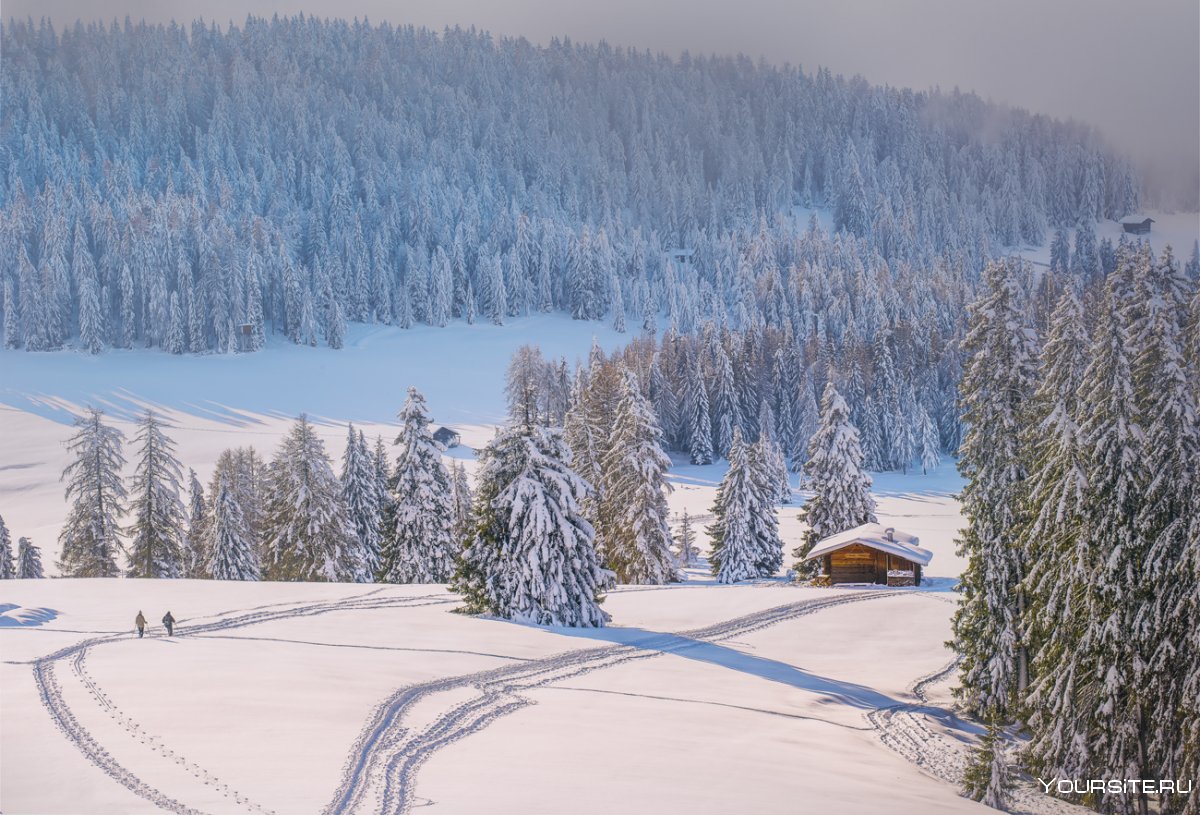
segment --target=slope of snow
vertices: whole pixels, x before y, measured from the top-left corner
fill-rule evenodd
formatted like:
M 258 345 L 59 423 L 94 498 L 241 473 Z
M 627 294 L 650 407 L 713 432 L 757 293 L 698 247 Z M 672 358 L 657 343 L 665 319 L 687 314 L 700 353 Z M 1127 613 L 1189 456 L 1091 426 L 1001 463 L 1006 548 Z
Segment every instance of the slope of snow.
M 1156 252 L 1161 252 L 1166 246 L 1171 246 L 1175 257 L 1182 263 L 1190 257 L 1194 244 L 1200 237 L 1200 212 L 1168 213 L 1149 211 L 1143 215 L 1155 219 L 1150 236 L 1127 235 L 1129 240 L 1146 239 Z M 1036 247 L 1027 246 L 1017 249 L 1016 253 L 1038 264 L 1048 265 L 1050 257 L 1050 244 L 1054 233 L 1052 229 L 1046 233 L 1046 243 Z M 1097 222 L 1095 226 L 1097 241 L 1107 238 L 1116 244 L 1125 233 L 1119 221 L 1106 220 Z M 1074 243 L 1074 230 L 1067 230 L 1072 247 Z

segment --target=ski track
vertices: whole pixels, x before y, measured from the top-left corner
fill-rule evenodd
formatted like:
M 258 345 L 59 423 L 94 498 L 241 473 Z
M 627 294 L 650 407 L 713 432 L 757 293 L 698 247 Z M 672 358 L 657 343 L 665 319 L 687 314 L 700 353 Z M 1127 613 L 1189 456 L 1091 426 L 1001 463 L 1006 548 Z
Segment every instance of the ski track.
M 195 764 L 166 747 L 159 738 L 147 733 L 120 710 L 94 681 L 86 669 L 86 657 L 91 648 L 134 638 L 132 634 L 122 633 L 80 641 L 33 661 L 33 678 L 43 705 L 60 731 L 93 764 L 119 784 L 163 810 L 181 815 L 205 815 L 201 811 L 173 798 L 143 781 L 117 761 L 88 731 L 77 719 L 65 699 L 56 672 L 57 663 L 70 659 L 74 674 L 98 705 L 128 733 L 167 759 L 177 764 L 219 791 L 238 805 L 261 815 L 273 815 L 272 811 L 252 801 Z M 286 608 L 278 608 L 281 604 L 262 606 L 239 612 L 227 612 L 211 622 L 185 625 L 189 620 L 178 622 L 175 636 L 182 637 L 228 630 L 263 623 L 340 611 L 447 604 L 456 601 L 442 593 L 394 598 L 376 598 L 381 588 L 352 598 L 293 604 Z
M 519 693 L 610 667 L 678 651 L 690 646 L 679 639 L 716 643 L 836 606 L 884 598 L 917 594 L 909 591 L 871 591 L 827 598 L 810 599 L 768 609 L 706 627 L 650 638 L 636 645 L 614 645 L 570 651 L 530 662 L 455 677 L 443 678 L 402 688 L 378 706 L 357 740 L 344 767 L 342 782 L 330 803 L 322 811 L 322 815 L 337 815 L 368 810 L 385 815 L 399 815 L 413 809 L 417 774 L 421 766 L 438 751 L 485 728 L 492 721 L 534 703 Z M 405 717 L 421 702 L 433 695 L 473 687 L 479 695 L 449 708 L 423 729 L 411 729 L 404 724 Z
M 881 742 L 927 774 L 961 791 L 964 774 L 970 757 L 971 745 L 937 731 L 929 725 L 931 717 L 953 722 L 961 721 L 952 711 L 929 704 L 928 692 L 931 687 L 949 679 L 960 663 L 956 657 L 935 672 L 916 679 L 909 687 L 909 693 L 918 699 L 921 704 L 904 704 L 873 710 L 867 714 L 867 719 Z M 1021 775 L 1009 791 L 1006 810 L 1014 815 L 1074 815 L 1086 810 L 1040 792 Z

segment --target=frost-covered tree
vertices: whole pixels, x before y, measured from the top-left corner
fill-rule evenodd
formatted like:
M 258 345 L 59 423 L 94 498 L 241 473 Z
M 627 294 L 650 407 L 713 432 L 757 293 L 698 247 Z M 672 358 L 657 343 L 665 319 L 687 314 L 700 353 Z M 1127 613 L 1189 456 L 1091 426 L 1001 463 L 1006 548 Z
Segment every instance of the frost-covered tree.
M 394 443 L 398 450 L 391 486 L 393 524 L 384 539 L 379 577 L 382 582 L 405 583 L 436 583 L 448 581 L 453 572 L 456 547 L 453 531 L 454 520 L 451 502 L 452 486 L 448 472 L 441 459 L 440 450 L 429 429 L 430 420 L 423 395 L 413 387 L 409 387 L 406 401 L 399 415 L 401 429 Z
M 698 552 L 696 546 L 696 533 L 690 516 L 685 507 L 680 520 L 679 531 L 676 537 L 678 544 L 678 555 L 680 564 L 686 568 L 692 567 L 698 559 Z
M 144 578 L 171 578 L 183 576 L 185 506 L 180 499 L 182 468 L 174 453 L 174 443 L 164 432 L 157 416 L 149 409 L 139 421 L 136 439 L 139 449 L 135 473 L 129 480 L 130 501 L 129 509 L 134 519 L 125 532 L 130 538 L 128 576 Z
M 938 467 L 940 460 L 940 451 L 941 445 L 937 427 L 929 411 L 922 407 L 920 411 L 918 428 L 919 450 L 922 469 L 922 474 L 927 474 Z
M 454 540 L 457 547 L 461 547 L 467 539 L 471 531 L 471 509 L 473 502 L 472 492 L 467 477 L 465 468 L 460 462 L 454 462 L 451 469 L 452 489 L 452 500 Z
M 201 578 L 207 576 L 208 556 L 205 537 L 208 520 L 208 508 L 203 488 L 194 470 L 189 469 L 188 479 L 189 486 L 187 531 L 184 544 L 183 575 L 190 578 Z
M 10 534 L 2 516 L 0 516 L 0 579 L 10 579 L 17 576 L 17 568 L 13 556 L 12 544 Z
M 207 528 L 209 539 L 205 548 L 209 558 L 206 570 L 213 579 L 253 581 L 260 579 L 260 566 L 256 549 L 252 542 L 246 522 L 235 491 L 223 478 L 218 488 L 211 521 Z
M 712 463 L 713 457 L 713 437 L 711 426 L 708 396 L 701 370 L 698 356 L 694 356 L 692 365 L 687 370 L 688 377 L 685 384 L 683 418 L 685 433 L 688 440 L 688 450 L 692 464 L 703 465 Z
M 271 463 L 267 478 L 266 514 L 263 533 L 264 539 L 263 577 L 270 580 L 333 581 L 352 582 L 361 573 L 362 565 L 353 527 L 341 495 L 340 483 L 333 471 L 323 444 L 305 415 L 301 415 L 292 426 Z
M 1026 471 L 1021 432 L 1035 380 L 1036 340 L 1028 326 L 1019 278 L 1023 271 L 1019 261 L 1007 260 L 988 264 L 980 297 L 970 309 L 970 327 L 963 346 L 970 356 L 960 384 L 963 413 L 968 429 L 960 451 L 959 470 L 967 480 L 961 496 L 963 514 L 968 524 L 958 541 L 958 550 L 967 562 L 960 589 L 963 595 L 953 620 L 953 645 L 961 657 L 961 684 L 956 693 L 970 711 L 1006 718 L 1014 709 L 1014 702 L 1027 683 L 1026 649 L 1020 629 L 1025 600 L 1022 587 L 1026 564 L 1019 544 Z
M 991 717 L 988 722 L 986 729 L 979 742 L 972 752 L 963 776 L 963 792 L 970 798 L 998 810 L 1007 811 L 1008 800 L 1013 784 L 1013 774 L 1007 758 L 1006 742 L 1002 730 L 996 717 Z
M 467 611 L 546 625 L 577 627 L 602 627 L 610 617 L 601 607 L 602 591 L 612 583 L 614 575 L 601 567 L 594 544 L 594 531 L 582 513 L 582 501 L 590 486 L 570 468 L 571 454 L 559 430 L 532 425 L 513 425 L 501 431 L 481 453 L 474 508 L 475 535 L 462 552 L 453 587 L 465 597 Z
M 812 566 L 803 560 L 819 540 L 847 529 L 875 521 L 875 502 L 870 492 L 871 480 L 863 468 L 863 455 L 857 430 L 851 422 L 849 407 L 834 385 L 829 382 L 822 397 L 820 424 L 809 443 L 808 456 L 804 469 L 813 496 L 807 501 L 801 513 L 801 520 L 808 526 L 801 546 L 793 553 L 801 559 L 795 568 L 802 574 L 811 574 Z
M 662 584 L 678 579 L 677 566 L 672 551 L 666 497 L 671 488 L 665 477 L 671 461 L 662 448 L 662 433 L 648 400 L 642 395 L 635 373 L 623 368 L 619 386 L 615 420 L 600 462 L 603 492 L 598 511 L 608 519 L 611 532 L 606 536 L 602 553 L 606 566 L 614 571 L 619 582 L 637 584 Z
M 729 466 L 718 487 L 713 509 L 715 520 L 707 529 L 710 539 L 710 561 L 712 572 L 720 583 L 730 583 L 766 576 L 760 572 L 759 564 L 762 560 L 761 542 L 755 529 L 756 515 L 765 509 L 760 484 L 756 482 L 749 446 L 744 443 L 740 428 L 734 428 L 732 444 L 728 453 Z
M 44 572 L 41 560 L 41 555 L 39 547 L 35 546 L 28 537 L 21 537 L 18 542 L 16 570 L 16 577 L 20 579 L 44 579 Z
M 363 433 L 350 424 L 342 463 L 341 482 L 342 496 L 347 508 L 350 520 L 354 527 L 363 570 L 357 579 L 361 582 L 373 582 L 380 565 L 383 517 L 374 463 Z
M 103 411 L 90 407 L 86 414 L 75 420 L 76 433 L 68 441 L 66 446 L 73 459 L 61 476 L 67 482 L 66 497 L 71 506 L 60 537 L 59 571 L 66 577 L 114 577 L 118 575 L 117 554 L 123 550 L 119 535 L 119 518 L 124 512 L 124 504 L 127 494 L 120 473 L 125 461 L 122 452 L 123 433 L 103 423 Z

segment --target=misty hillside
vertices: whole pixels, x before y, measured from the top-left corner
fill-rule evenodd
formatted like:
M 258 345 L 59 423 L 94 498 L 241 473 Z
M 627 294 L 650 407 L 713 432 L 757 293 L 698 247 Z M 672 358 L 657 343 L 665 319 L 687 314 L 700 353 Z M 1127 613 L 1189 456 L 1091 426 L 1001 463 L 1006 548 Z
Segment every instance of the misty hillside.
M 560 41 L 545 47 L 455 29 L 444 32 L 292 18 L 247 21 L 243 28 L 79 25 L 59 35 L 50 26 L 10 21 L 3 29 L 0 208 L 0 258 L 5 346 L 33 350 L 151 346 L 177 353 L 258 349 L 268 332 L 282 332 L 297 343 L 341 345 L 345 321 L 440 325 L 555 310 L 633 328 L 674 326 L 686 334 L 711 321 L 738 327 L 764 325 L 840 347 L 906 321 L 947 338 L 960 334 L 963 303 L 985 260 L 1004 246 L 1043 241 L 1046 229 L 1124 215 L 1137 204 L 1137 182 L 1124 159 L 1107 152 L 1091 129 L 984 103 L 974 95 L 918 93 L 732 58 L 669 57 Z M 812 208 L 831 215 L 831 231 L 792 214 Z M 1087 243 L 1079 268 L 1095 266 L 1096 248 Z M 676 264 L 666 253 L 678 247 L 693 253 Z

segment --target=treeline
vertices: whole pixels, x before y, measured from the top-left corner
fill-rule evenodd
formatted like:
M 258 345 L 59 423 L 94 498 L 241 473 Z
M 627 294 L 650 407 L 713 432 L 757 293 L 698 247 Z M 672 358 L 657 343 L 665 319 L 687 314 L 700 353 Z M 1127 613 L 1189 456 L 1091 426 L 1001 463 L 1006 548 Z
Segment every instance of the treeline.
M 0 579 L 38 579 L 44 577 L 40 548 L 33 544 L 29 537 L 20 537 L 15 557 L 13 552 L 11 536 L 2 516 L 0 516 Z
M 708 319 L 744 328 L 756 321 L 779 328 L 811 315 L 788 307 L 795 276 L 836 277 L 825 256 L 878 291 L 890 312 L 911 296 L 956 314 L 957 286 L 971 286 L 988 255 L 1018 242 L 1042 242 L 1045 230 L 1125 215 L 1137 206 L 1137 183 L 1128 165 L 1086 127 L 987 104 L 971 94 L 895 90 L 852 79 L 724 57 L 669 57 L 555 40 L 546 47 L 457 28 L 443 32 L 296 17 L 247 20 L 243 27 L 81 24 L 59 33 L 48 23 L 10 21 L 3 26 L 0 127 L 0 286 L 5 346 L 33 350 L 149 346 L 180 354 L 256 350 L 275 332 L 296 343 L 342 345 L 347 321 L 440 325 L 553 310 L 634 327 L 664 318 L 686 334 Z M 823 206 L 833 213 L 835 237 L 810 235 L 810 258 L 796 257 L 805 226 L 792 218 L 796 206 Z M 687 264 L 667 260 L 677 247 L 692 253 Z M 909 317 L 927 320 L 929 304 L 922 301 Z
M 1200 298 L 1195 257 L 1183 270 L 1168 249 L 1156 258 L 1145 245 L 1119 247 L 1114 271 L 1084 287 L 1079 279 L 1049 275 L 1038 293 L 1029 291 L 1016 261 L 989 266 L 980 298 L 971 310 L 962 393 L 966 427 L 959 468 L 969 481 L 961 496 L 967 524 L 958 545 L 967 562 L 952 644 L 962 657 L 960 701 L 990 724 L 991 733 L 969 774 L 970 793 L 994 805 L 1003 803 L 1009 773 L 997 733 L 1014 721 L 1030 734 L 1019 761 L 1039 778 L 1194 780 L 1200 773 L 1200 434 Z M 1122 783 L 1074 797 L 1104 813 L 1195 812 L 1195 796 L 1160 794 Z M 1035 314 L 1048 293 L 1055 304 L 1043 331 L 1036 330 Z

